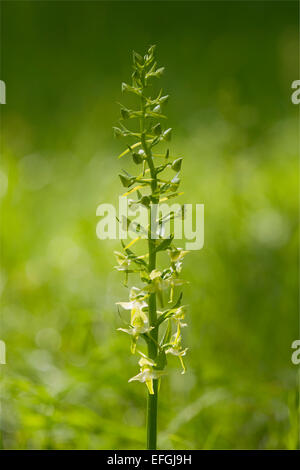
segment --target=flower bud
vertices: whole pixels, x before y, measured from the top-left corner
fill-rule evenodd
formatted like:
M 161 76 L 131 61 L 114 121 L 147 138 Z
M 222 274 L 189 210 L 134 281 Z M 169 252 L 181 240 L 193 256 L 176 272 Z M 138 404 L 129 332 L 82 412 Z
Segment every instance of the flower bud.
M 132 178 L 128 176 L 121 174 L 119 174 L 119 177 L 123 186 L 125 187 L 129 187 L 132 183 Z
M 147 207 L 149 207 L 150 202 L 150 198 L 147 196 L 143 196 L 140 202 L 142 202 L 140 203 Z
M 171 128 L 167 129 L 165 132 L 164 130 L 163 137 L 166 141 L 170 141 L 171 137 L 172 129 Z
M 153 131 L 155 135 L 160 135 L 162 131 L 161 125 L 162 124 L 158 123 L 153 127 Z
M 120 113 L 121 111 L 121 115 L 123 119 L 128 119 L 130 117 L 130 113 L 129 110 L 128 110 L 125 108 L 121 108 Z
M 173 170 L 177 172 L 180 171 L 182 163 L 183 158 L 179 158 L 175 160 L 174 160 L 171 167 Z
M 155 75 L 155 77 L 160 78 L 164 72 L 165 68 L 164 67 L 160 67 L 162 68 L 157 69 L 153 75 Z
M 153 110 L 154 113 L 161 113 L 161 109 L 160 105 L 158 105 L 154 107 Z
M 132 155 L 133 160 L 135 164 L 139 164 L 142 163 L 143 159 L 143 158 L 139 153 L 133 152 Z
M 121 137 L 122 135 L 123 137 L 123 132 L 117 127 L 113 127 L 114 135 L 117 138 Z
M 163 103 L 167 103 L 169 99 L 169 95 L 164 95 L 166 96 L 162 96 L 159 100 L 160 105 L 161 104 Z

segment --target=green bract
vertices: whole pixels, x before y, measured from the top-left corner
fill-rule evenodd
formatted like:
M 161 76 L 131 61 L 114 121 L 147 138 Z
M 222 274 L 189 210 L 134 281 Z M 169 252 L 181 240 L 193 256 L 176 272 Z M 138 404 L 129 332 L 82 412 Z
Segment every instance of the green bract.
M 127 144 L 127 149 L 120 154 L 119 158 L 127 156 L 131 157 L 136 165 L 142 164 L 141 172 L 134 176 L 124 171 L 119 175 L 122 185 L 129 189 L 123 196 L 130 194 L 136 198 L 129 203 L 146 207 L 149 215 L 147 227 L 139 227 L 140 231 L 146 234 L 148 248 L 145 254 L 137 256 L 131 247 L 140 241 L 141 237 L 137 237 L 126 246 L 122 242 L 123 252 L 116 252 L 118 265 L 116 269 L 125 273 L 125 284 L 127 284 L 129 273 L 140 273 L 140 287 L 131 287 L 129 301 L 117 302 L 122 308 L 131 312 L 127 327 L 118 329 L 131 336 L 131 353 L 137 353 L 142 357 L 139 361 L 140 372 L 128 381 L 139 381 L 146 384 L 148 391 L 148 425 L 148 448 L 152 449 L 156 448 L 156 423 L 158 382 L 167 364 L 167 355 L 173 355 L 179 358 L 184 373 L 183 357 L 188 349 L 182 348 L 181 330 L 184 325 L 185 308 L 181 305 L 182 293 L 178 292 L 178 300 L 174 303 L 174 294 L 186 282 L 178 278 L 186 252 L 174 245 L 174 235 L 164 238 L 164 224 L 176 217 L 173 213 L 156 220 L 155 231 L 158 224 L 158 238 L 153 237 L 153 220 L 150 216 L 153 209 L 156 205 L 178 195 L 177 190 L 179 186 L 182 158 L 171 158 L 168 148 L 163 154 L 155 153 L 154 149 L 158 144 L 171 141 L 172 129 L 163 125 L 164 118 L 163 108 L 169 97 L 160 91 L 156 97 L 149 96 L 150 85 L 165 72 L 163 67 L 157 67 L 154 55 L 155 46 L 151 46 L 144 57 L 135 52 L 133 54 L 133 62 L 132 85 L 122 82 L 122 92 L 136 95 L 139 105 L 138 109 L 129 109 L 121 104 L 121 119 L 114 131 L 116 136 L 131 139 Z M 164 251 L 169 254 L 170 265 L 157 269 L 157 255 Z M 146 353 L 137 350 L 137 344 L 144 341 L 147 348 Z M 176 175 L 162 176 L 165 170 L 175 170 Z M 157 311 L 157 302 L 161 304 L 162 311 Z M 128 225 L 132 222 L 128 219 Z

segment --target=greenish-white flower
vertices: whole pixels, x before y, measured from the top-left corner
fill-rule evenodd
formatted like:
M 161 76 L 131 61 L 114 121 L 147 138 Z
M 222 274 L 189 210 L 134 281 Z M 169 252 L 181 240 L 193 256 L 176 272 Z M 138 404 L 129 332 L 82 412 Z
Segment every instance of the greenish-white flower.
M 153 379 L 159 379 L 164 373 L 163 371 L 155 370 L 155 362 L 139 351 L 139 353 L 142 357 L 139 361 L 140 369 L 140 373 L 133 377 L 129 379 L 129 382 L 135 381 L 139 381 L 146 384 L 147 387 L 150 394 L 154 394 L 153 383 Z

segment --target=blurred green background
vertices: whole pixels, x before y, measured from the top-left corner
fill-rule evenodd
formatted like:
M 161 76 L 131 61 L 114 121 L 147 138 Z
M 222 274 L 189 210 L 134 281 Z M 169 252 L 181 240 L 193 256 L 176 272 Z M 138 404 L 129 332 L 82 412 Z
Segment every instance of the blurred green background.
M 185 156 L 181 202 L 205 203 L 205 247 L 188 255 L 182 275 L 190 282 L 183 297 L 189 305 L 184 340 L 189 349 L 186 361 L 188 373 L 181 377 L 176 359 L 170 360 L 168 377 L 162 380 L 159 404 L 159 447 L 174 449 L 295 449 L 299 445 L 297 401 L 297 367 L 291 363 L 291 344 L 298 336 L 298 108 L 290 102 L 291 82 L 298 78 L 298 2 L 167 2 L 1 1 L 1 78 L 7 85 L 7 104 L 1 106 L 1 171 L 0 176 L 1 216 L 1 338 L 7 344 L 7 364 L 1 367 L 1 447 L 7 449 L 137 449 L 145 447 L 145 386 L 126 381 L 138 372 L 136 357 L 130 356 L 128 338 L 115 330 L 122 325 L 114 303 L 126 299 L 128 293 L 116 271 L 113 251 L 120 247 L 119 241 L 101 241 L 96 238 L 96 207 L 102 202 L 115 202 L 122 191 L 116 174 L 128 163 L 115 158 L 123 149 L 123 142 L 113 140 L 111 127 L 118 121 L 118 100 L 126 103 L 120 92 L 120 82 L 130 80 L 132 48 L 142 53 L 155 42 L 159 64 L 167 67 L 160 85 L 172 96 L 166 110 L 174 135 L 170 150 Z

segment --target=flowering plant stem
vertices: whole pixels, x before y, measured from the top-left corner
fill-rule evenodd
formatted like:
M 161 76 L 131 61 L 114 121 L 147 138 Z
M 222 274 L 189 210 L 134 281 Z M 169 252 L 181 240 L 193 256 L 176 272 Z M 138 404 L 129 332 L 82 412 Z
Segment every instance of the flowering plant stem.
M 147 403 L 147 449 L 156 449 L 157 439 L 157 416 L 158 394 L 158 379 L 153 379 L 153 395 L 148 392 Z M 156 326 L 157 319 L 156 302 L 156 292 L 150 294 L 149 299 L 149 321 L 150 327 L 154 327 L 151 333 L 153 340 L 148 343 L 148 357 L 156 363 L 157 353 L 158 329 Z M 150 272 L 156 269 L 156 255 L 155 246 L 151 237 L 151 216 L 150 209 L 148 209 L 149 213 L 149 229 L 150 233 L 148 239 L 149 263 L 149 270 Z M 146 155 L 149 154 L 149 166 L 151 170 L 151 166 L 150 159 L 152 162 L 152 157 L 149 153 L 146 144 L 143 145 Z M 156 188 L 156 183 L 155 185 L 154 191 Z
M 183 217 L 182 207 L 178 214 L 171 213 L 160 217 L 158 206 L 160 202 L 168 200 L 179 194 L 177 190 L 180 183 L 179 173 L 181 169 L 182 157 L 170 162 L 168 149 L 165 155 L 152 153 L 155 146 L 160 143 L 169 142 L 171 135 L 171 128 L 163 130 L 160 120 L 166 118 L 161 112 L 161 107 L 167 100 L 169 96 L 163 96 L 161 91 L 155 99 L 146 95 L 152 79 L 161 77 L 164 68 L 156 68 L 153 45 L 144 57 L 133 52 L 133 64 L 132 85 L 122 83 L 122 90 L 138 96 L 140 100 L 140 108 L 136 110 L 127 109 L 121 104 L 121 116 L 120 127 L 114 127 L 116 137 L 129 137 L 139 141 L 131 144 L 119 157 L 129 154 L 136 165 L 143 165 L 142 173 L 136 176 L 131 175 L 125 170 L 119 175 L 121 182 L 127 191 L 123 196 L 135 193 L 137 201 L 131 200 L 131 204 L 144 208 L 148 219 L 147 227 L 135 224 L 127 217 L 126 224 L 136 236 L 126 247 L 122 241 L 123 253 L 115 252 L 118 264 L 117 269 L 125 274 L 125 283 L 127 287 L 128 273 L 139 273 L 143 287 L 132 287 L 130 291 L 129 302 L 117 302 L 126 310 L 131 310 L 131 318 L 128 328 L 118 328 L 131 336 L 131 352 L 140 354 L 140 373 L 133 377 L 129 381 L 139 381 L 146 384 L 148 393 L 147 398 L 147 448 L 155 451 L 157 444 L 157 412 L 159 384 L 167 362 L 166 355 L 170 354 L 178 357 L 185 372 L 182 356 L 187 352 L 181 346 L 181 328 L 187 325 L 183 322 L 185 311 L 181 304 L 182 292 L 173 304 L 174 290 L 185 283 L 179 277 L 183 258 L 187 252 L 173 244 L 174 233 L 165 238 L 165 225 L 176 217 Z M 166 251 L 170 257 L 171 265 L 160 272 L 157 268 L 157 252 Z M 147 253 L 139 256 L 132 251 L 132 246 L 143 238 L 147 239 Z M 139 124 L 139 132 L 129 130 L 122 121 L 138 118 Z M 160 179 L 160 174 L 165 170 L 175 171 L 177 175 L 168 180 Z M 146 342 L 147 354 L 136 347 L 140 338 Z M 169 292 L 169 307 L 165 307 L 165 291 Z M 154 161 L 158 157 L 164 157 L 163 163 L 157 166 Z M 158 300 L 163 310 L 159 311 L 156 306 Z M 159 332 L 163 326 L 163 335 Z

